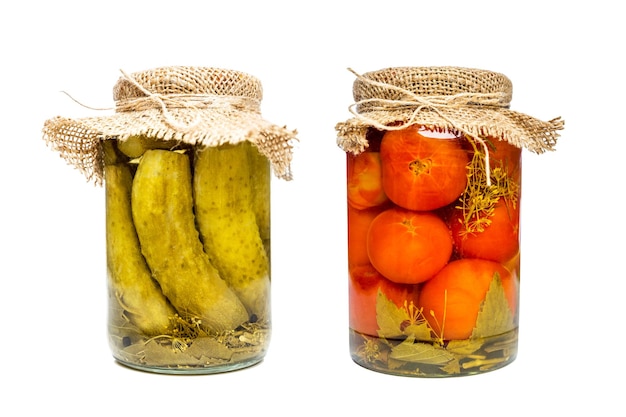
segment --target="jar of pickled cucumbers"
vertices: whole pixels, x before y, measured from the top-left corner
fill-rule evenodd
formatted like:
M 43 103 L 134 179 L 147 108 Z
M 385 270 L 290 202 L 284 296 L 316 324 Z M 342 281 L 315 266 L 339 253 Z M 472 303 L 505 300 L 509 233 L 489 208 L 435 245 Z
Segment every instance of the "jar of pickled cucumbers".
M 112 115 L 74 120 L 60 117 L 48 120 L 44 127 L 44 139 L 68 161 L 98 184 L 103 184 L 106 198 L 106 245 L 108 304 L 108 334 L 113 357 L 127 367 L 159 373 L 178 374 L 209 374 L 245 368 L 261 361 L 265 356 L 270 339 L 271 325 L 270 290 L 270 192 L 271 172 L 281 179 L 290 180 L 291 143 L 296 133 L 269 123 L 262 118 L 259 108 L 262 97 L 262 84 L 254 77 L 237 71 L 202 67 L 165 67 L 132 74 L 123 73 L 113 89 L 116 111 Z
M 507 76 L 489 71 L 454 67 L 404 67 L 384 69 L 356 76 L 353 91 L 355 103 L 349 107 L 354 117 L 337 125 L 338 144 L 346 153 L 347 176 L 346 180 L 349 295 L 350 352 L 354 362 L 368 369 L 389 374 L 419 377 L 441 377 L 477 374 L 497 369 L 513 362 L 517 354 L 519 321 L 521 158 L 523 148 L 538 153 L 554 149 L 563 121 L 559 118 L 544 122 L 509 109 L 513 86 Z

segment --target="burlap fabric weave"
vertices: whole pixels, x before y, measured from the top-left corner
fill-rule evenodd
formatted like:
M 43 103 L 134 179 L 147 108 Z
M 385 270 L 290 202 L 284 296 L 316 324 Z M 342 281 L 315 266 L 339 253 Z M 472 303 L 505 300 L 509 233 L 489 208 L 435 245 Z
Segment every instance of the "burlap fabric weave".
M 563 129 L 564 121 L 558 118 L 545 122 L 532 117 L 509 109 L 512 96 L 512 82 L 502 74 L 484 70 L 458 67 L 395 67 L 366 73 L 362 75 L 352 71 L 356 77 L 353 87 L 354 104 L 349 109 L 355 117 L 336 125 L 338 145 L 347 152 L 358 154 L 369 145 L 365 135 L 370 127 L 384 130 L 401 129 L 415 124 L 436 130 L 445 130 L 483 140 L 489 138 L 505 140 L 518 147 L 524 147 L 536 153 L 553 150 L 559 136 L 558 131 Z
M 291 180 L 290 164 L 292 155 L 292 144 L 297 132 L 273 124 L 263 119 L 259 108 L 263 95 L 261 82 L 253 76 L 233 70 L 205 67 L 178 67 L 163 67 L 121 76 L 113 88 L 113 96 L 116 106 L 114 114 L 78 119 L 56 117 L 45 122 L 43 130 L 44 140 L 67 161 L 85 174 L 87 178 L 101 185 L 103 178 L 103 157 L 101 147 L 101 140 L 116 139 L 122 141 L 133 135 L 143 135 L 164 140 L 175 140 L 193 145 L 216 146 L 227 143 L 234 144 L 244 141 L 251 141 L 268 158 L 277 177 Z

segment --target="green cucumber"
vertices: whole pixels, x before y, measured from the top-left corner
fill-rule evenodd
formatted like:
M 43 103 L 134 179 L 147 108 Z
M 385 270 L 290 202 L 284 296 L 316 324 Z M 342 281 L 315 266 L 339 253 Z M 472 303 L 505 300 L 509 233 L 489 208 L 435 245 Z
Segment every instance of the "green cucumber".
M 220 276 L 204 251 L 195 225 L 189 156 L 183 153 L 164 150 L 147 150 L 141 157 L 133 183 L 132 192 L 132 209 L 134 221 L 143 254 L 155 278 L 159 283 L 164 294 L 182 316 L 200 319 L 202 326 L 209 330 L 220 331 L 235 329 L 249 319 L 247 311 L 237 296 Z
M 152 277 L 151 272 L 142 256 L 138 238 L 134 227 L 131 210 L 131 198 L 132 176 L 129 166 L 123 164 L 105 165 L 106 215 L 106 240 L 108 283 L 111 296 L 116 298 L 129 321 L 133 324 L 143 333 L 149 336 L 168 334 L 170 330 L 170 320 L 177 313 L 169 303 L 156 282 Z
M 258 320 L 269 319 L 270 275 L 270 265 L 269 258 L 259 231 L 252 198 L 253 182 L 251 176 L 248 143 L 200 149 L 196 153 L 193 185 L 194 191 L 196 219 L 205 251 L 224 279 L 237 294 L 247 308 L 250 315 L 256 316 Z M 264 172 L 258 176 L 263 177 Z

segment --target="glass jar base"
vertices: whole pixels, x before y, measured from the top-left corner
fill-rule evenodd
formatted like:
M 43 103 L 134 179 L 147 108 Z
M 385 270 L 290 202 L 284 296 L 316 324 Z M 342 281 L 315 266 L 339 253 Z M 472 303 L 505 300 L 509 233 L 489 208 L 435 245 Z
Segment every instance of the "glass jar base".
M 364 368 L 377 372 L 399 376 L 416 377 L 455 377 L 479 374 L 493 371 L 501 368 L 513 362 L 517 356 L 518 336 L 518 328 L 506 333 L 486 338 L 448 341 L 442 344 L 430 342 L 403 340 L 391 340 L 363 334 L 350 329 L 350 351 L 353 361 Z
M 224 373 L 250 367 L 262 361 L 267 351 L 269 338 L 269 329 L 260 329 L 255 333 L 237 332 L 233 333 L 229 332 L 225 335 L 200 337 L 190 340 L 174 339 L 166 337 L 160 338 L 147 338 L 140 336 L 127 336 L 120 339 L 111 337 L 110 344 L 112 355 L 119 364 L 138 370 L 155 373 L 166 374 L 185 374 L 196 375 Z
M 248 360 L 235 363 L 227 363 L 220 365 L 211 365 L 203 366 L 199 365 L 187 366 L 183 365 L 175 366 L 155 366 L 143 365 L 122 360 L 114 357 L 117 363 L 128 368 L 140 371 L 151 373 L 173 375 L 207 375 L 231 372 L 240 370 L 254 366 L 262 362 L 264 357 L 252 358 Z

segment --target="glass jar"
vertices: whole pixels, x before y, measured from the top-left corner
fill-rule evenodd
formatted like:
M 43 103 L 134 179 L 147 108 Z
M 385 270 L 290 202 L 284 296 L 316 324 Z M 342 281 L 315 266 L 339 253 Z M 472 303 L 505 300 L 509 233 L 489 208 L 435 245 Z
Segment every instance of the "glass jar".
M 521 163 L 522 143 L 508 136 L 505 120 L 499 128 L 484 124 L 484 115 L 497 109 L 482 106 L 476 110 L 473 100 L 510 95 L 510 84 L 504 76 L 475 70 L 443 67 L 389 69 L 358 76 L 355 86 L 355 99 L 361 109 L 355 118 L 337 126 L 340 146 L 346 151 L 350 350 L 354 362 L 373 371 L 404 376 L 439 377 L 477 374 L 497 369 L 512 363 L 517 356 L 519 312 Z M 546 125 L 544 132 L 553 132 L 562 128 L 562 121 Z M 486 75 L 498 83 L 470 83 Z M 474 96 L 459 107 L 456 100 Z M 553 143 L 549 141 L 543 145 L 548 149 Z
M 281 179 L 291 179 L 289 168 L 291 141 L 296 133 L 270 124 L 261 118 L 258 107 L 262 96 L 260 82 L 255 78 L 237 71 L 194 67 L 165 67 L 121 77 L 114 89 L 117 111 L 113 116 L 77 120 L 57 118 L 47 122 L 44 129 L 45 138 L 67 159 L 105 188 L 106 204 L 106 247 L 108 302 L 108 332 L 111 351 L 115 359 L 128 367 L 157 373 L 178 374 L 210 374 L 245 368 L 264 360 L 271 334 L 270 201 L 271 170 Z

